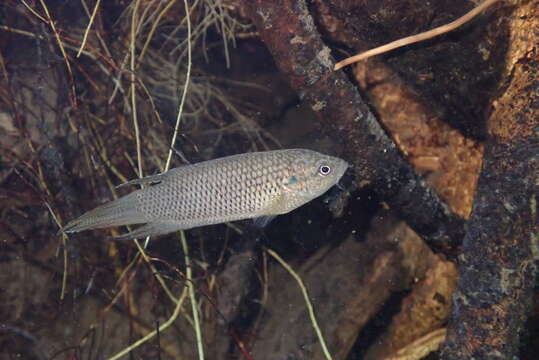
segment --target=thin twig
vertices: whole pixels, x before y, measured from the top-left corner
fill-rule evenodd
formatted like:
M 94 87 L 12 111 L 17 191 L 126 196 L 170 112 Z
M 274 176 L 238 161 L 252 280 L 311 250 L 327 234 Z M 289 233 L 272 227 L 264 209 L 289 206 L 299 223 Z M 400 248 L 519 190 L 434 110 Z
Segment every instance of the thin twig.
M 126 180 L 123 182 L 127 182 L 125 176 L 112 166 L 110 159 L 107 156 L 105 145 L 100 136 L 98 132 L 90 124 L 90 129 L 94 130 L 90 138 L 95 142 L 95 145 L 90 145 L 94 150 L 94 152 L 99 154 L 103 161 L 115 174 L 120 180 Z M 161 286 L 171 301 L 175 304 L 178 302 L 178 299 L 174 296 L 169 288 L 166 284 L 163 278 L 159 273 L 144 250 L 144 249 L 136 239 L 135 243 L 139 252 L 139 254 L 149 266 L 151 271 L 155 276 Z M 118 198 L 115 187 L 110 183 L 110 190 L 116 200 Z M 137 258 L 135 257 L 132 262 L 128 267 L 129 268 L 133 262 L 135 262 Z
M 26 8 L 35 16 L 44 22 L 47 23 L 47 20 L 38 13 L 30 6 L 23 0 L 21 0 L 21 1 Z
M 172 302 L 177 303 L 179 300 L 175 298 L 170 290 L 166 284 L 162 276 L 160 275 L 155 267 L 145 252 L 144 249 L 137 240 L 134 240 L 139 252 L 144 259 L 147 264 L 149 265 L 152 272 L 156 277 L 161 286 L 165 292 Z
M 73 104 L 75 108 L 76 105 L 76 94 L 75 90 L 74 79 L 71 66 L 66 52 L 63 43 L 50 14 L 44 0 L 39 0 L 46 14 L 48 19 L 48 23 L 51 27 L 54 33 L 59 47 L 66 64 L 71 84 L 72 98 Z
M 327 360 L 332 360 L 332 357 L 328 350 L 320 328 L 317 321 L 312 304 L 310 300 L 308 292 L 301 278 L 277 253 L 267 247 L 265 250 L 283 266 L 294 278 L 297 282 L 301 290 L 304 297 L 310 318 L 314 329 L 316 333 L 325 356 Z
M 11 32 L 17 34 L 25 36 L 32 38 L 37 38 L 35 39 L 43 40 L 44 38 L 43 36 L 32 33 L 28 31 L 18 29 L 9 27 L 4 25 L 0 25 L 0 30 L 3 30 Z
M 471 20 L 499 0 L 487 0 L 461 17 L 452 22 L 422 33 L 406 37 L 356 55 L 345 59 L 335 64 L 334 70 L 338 70 L 346 66 L 366 59 L 373 56 L 377 55 L 405 46 L 432 38 L 454 30 Z
M 186 97 L 189 84 L 192 64 L 191 33 L 191 25 L 188 5 L 187 0 L 184 0 L 184 4 L 186 9 L 187 26 L 188 34 L 187 32 L 188 45 L 187 49 L 188 55 L 188 60 L 186 77 L 179 108 L 173 135 L 164 171 L 166 171 L 169 169 L 173 153 L 173 148 L 174 148 L 178 133 Z
M 111 357 L 107 360 L 116 360 L 130 352 L 144 343 L 148 341 L 155 336 L 158 332 L 161 333 L 166 329 L 176 320 L 179 315 L 184 301 L 187 296 L 188 290 L 186 286 L 176 304 L 174 311 L 168 320 L 156 329 L 149 333 L 145 336 Z
M 62 284 L 60 296 L 60 300 L 64 300 L 67 283 L 68 271 L 67 272 L 68 265 L 67 246 L 66 242 L 67 238 L 66 234 L 62 232 L 63 253 L 64 267 L 63 275 L 62 280 Z M 61 220 L 54 212 L 48 202 L 44 202 L 54 220 L 57 225 L 60 229 L 62 228 L 61 224 Z
M 194 287 L 192 280 L 192 272 L 191 263 L 184 231 L 180 231 L 181 242 L 184 254 L 186 270 L 186 278 L 190 299 L 196 339 L 197 343 L 198 356 L 200 360 L 204 360 L 204 350 L 197 306 Z M 174 145 L 176 141 L 185 102 L 187 92 L 190 80 L 190 76 L 192 63 L 191 44 L 191 26 L 189 8 L 187 0 L 184 0 L 185 11 L 186 15 L 188 34 L 187 32 L 188 46 L 188 57 L 187 72 L 183 91 L 178 111 L 177 118 L 171 143 L 164 171 L 167 171 L 170 167 Z

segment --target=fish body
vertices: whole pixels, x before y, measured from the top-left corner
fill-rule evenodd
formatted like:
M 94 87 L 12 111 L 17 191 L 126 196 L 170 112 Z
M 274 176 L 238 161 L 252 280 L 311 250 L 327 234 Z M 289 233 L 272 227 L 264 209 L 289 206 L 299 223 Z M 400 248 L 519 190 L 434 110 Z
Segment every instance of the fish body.
M 287 213 L 321 195 L 338 182 L 349 165 L 344 160 L 305 149 L 288 149 L 240 154 L 179 167 L 160 174 L 130 181 L 126 184 L 153 184 L 89 211 L 66 225 L 63 230 L 68 233 L 105 227 L 146 223 L 137 229 L 117 238 L 128 239 L 158 235 L 208 225 L 251 218 L 270 217 Z

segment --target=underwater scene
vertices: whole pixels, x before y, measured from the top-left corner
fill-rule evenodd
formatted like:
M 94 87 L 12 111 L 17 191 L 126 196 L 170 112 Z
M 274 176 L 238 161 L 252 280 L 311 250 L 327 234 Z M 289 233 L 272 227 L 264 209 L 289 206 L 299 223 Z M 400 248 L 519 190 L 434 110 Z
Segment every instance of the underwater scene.
M 537 208 L 539 176 L 539 90 L 539 8 L 534 1 L 302 0 L 5 0 L 0 3 L 0 360 L 196 359 L 201 360 L 489 360 L 539 359 L 539 241 Z

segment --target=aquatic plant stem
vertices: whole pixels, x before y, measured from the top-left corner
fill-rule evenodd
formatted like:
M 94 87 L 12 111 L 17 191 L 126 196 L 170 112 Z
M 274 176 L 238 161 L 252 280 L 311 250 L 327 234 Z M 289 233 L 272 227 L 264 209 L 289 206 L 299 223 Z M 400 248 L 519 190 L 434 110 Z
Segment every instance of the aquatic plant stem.
M 140 2 L 140 0 L 136 0 L 135 5 L 133 11 L 131 24 L 130 59 L 130 67 L 131 75 L 130 73 L 131 85 L 130 83 L 131 91 L 131 102 L 133 122 L 135 131 L 136 149 L 137 154 L 138 170 L 138 174 L 139 178 L 143 178 L 143 173 L 141 155 L 141 151 L 140 134 L 137 115 L 136 98 L 136 86 L 135 67 L 136 63 L 135 59 L 136 47 L 136 39 L 137 17 L 137 13 Z
M 274 251 L 268 248 L 264 249 L 284 267 L 297 282 L 299 286 L 304 297 L 310 318 L 314 329 L 316 333 L 326 359 L 328 360 L 332 360 L 332 357 L 328 349 L 317 321 L 315 314 L 314 309 L 310 300 L 308 292 L 300 276 Z
M 154 330 L 121 351 L 107 359 L 110 360 L 116 360 L 127 354 L 136 348 L 152 338 L 159 332 L 160 333 L 166 329 L 176 320 L 180 313 L 184 301 L 187 296 L 189 288 L 185 287 L 177 303 L 173 313 L 170 317 L 166 322 L 159 326 L 158 330 Z
M 189 291 L 189 296 L 191 304 L 193 320 L 197 345 L 198 355 L 199 360 L 204 360 L 204 350 L 202 338 L 202 332 L 200 326 L 198 309 L 197 308 L 197 303 L 193 281 L 192 276 L 192 270 L 191 263 L 188 250 L 188 247 L 184 231 L 180 231 L 180 235 L 182 247 L 184 254 L 185 263 L 186 269 L 186 277 L 187 287 Z
M 191 26 L 189 8 L 187 1 L 188 0 L 184 0 L 185 9 L 186 13 L 187 27 L 187 38 L 188 44 L 187 48 L 188 56 L 187 70 L 185 82 L 179 106 L 178 113 L 175 126 L 167 159 L 164 171 L 167 171 L 170 167 L 174 147 L 177 137 L 178 133 L 186 97 L 189 84 L 192 64 L 192 57 L 191 30 Z

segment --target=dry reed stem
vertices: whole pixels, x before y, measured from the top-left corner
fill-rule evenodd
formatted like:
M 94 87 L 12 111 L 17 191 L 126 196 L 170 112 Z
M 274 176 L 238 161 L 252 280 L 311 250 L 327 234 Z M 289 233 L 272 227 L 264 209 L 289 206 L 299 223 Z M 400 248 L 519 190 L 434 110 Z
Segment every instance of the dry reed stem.
M 23 4 L 31 13 L 42 21 L 46 23 L 47 23 L 47 20 L 38 13 L 29 5 L 23 0 L 20 1 L 23 3 Z
M 180 231 L 181 242 L 185 260 L 186 272 L 186 279 L 189 291 L 189 295 L 191 304 L 197 347 L 198 356 L 200 360 L 204 360 L 204 350 L 202 340 L 202 334 L 200 326 L 194 287 L 192 280 L 192 274 L 191 261 L 189 256 L 187 244 L 184 231 Z M 184 87 L 178 111 L 177 118 L 164 171 L 168 171 L 170 167 L 174 146 L 176 141 L 181 121 L 181 118 L 189 84 L 192 64 L 191 31 L 190 15 L 187 0 L 184 1 L 187 23 L 188 35 L 187 33 L 188 45 L 188 59 L 187 70 Z
M 140 54 L 138 60 L 141 63 L 144 57 L 150 41 L 151 41 L 159 23 L 164 16 L 170 9 L 174 4 L 177 0 L 172 0 L 167 4 L 159 14 L 152 27 L 143 46 Z
M 112 58 L 112 56 L 102 36 L 101 35 L 99 30 L 98 29 L 95 33 L 100 43 L 106 54 L 109 58 Z M 85 0 L 81 0 L 81 3 L 88 17 L 91 17 L 91 15 Z
M 99 7 L 100 3 L 101 0 L 97 0 L 93 11 L 83 37 L 83 40 L 76 57 L 79 58 L 85 46 L 89 32 L 94 21 L 97 11 Z
M 51 27 L 52 29 L 63 57 L 65 61 L 69 76 L 71 84 L 72 96 L 72 101 L 75 108 L 76 106 L 76 94 L 75 90 L 74 79 L 71 66 L 66 52 L 62 41 L 54 23 L 51 17 L 48 9 L 46 5 L 44 0 L 39 0 L 47 16 L 48 21 L 46 21 Z
M 186 97 L 189 84 L 192 64 L 191 34 L 191 23 L 189 17 L 189 10 L 187 0 L 184 0 L 186 11 L 188 33 L 187 37 L 188 41 L 188 58 L 186 78 L 178 111 L 177 117 L 169 151 L 165 165 L 164 172 L 169 170 L 173 152 L 173 150 L 177 137 L 178 133 Z
M 133 11 L 131 23 L 130 49 L 131 93 L 131 108 L 132 114 L 135 133 L 136 145 L 137 158 L 138 164 L 138 177 L 141 178 L 143 177 L 142 161 L 141 156 L 141 151 L 140 134 L 137 113 L 136 90 L 135 63 L 136 65 L 135 56 L 136 50 L 137 20 L 138 22 L 137 14 L 140 3 L 140 0 L 135 0 L 135 5 Z
M 198 315 L 196 298 L 194 292 L 194 286 L 192 282 L 192 272 L 188 250 L 184 232 L 180 231 L 186 266 L 186 274 L 187 288 L 192 306 L 193 316 L 193 324 L 197 341 L 197 347 L 200 360 L 204 360 L 204 353 L 202 343 L 202 338 Z M 165 172 L 169 169 L 173 151 L 172 149 L 176 140 L 186 96 L 189 82 L 191 67 L 191 44 L 189 40 L 188 55 L 188 67 L 185 86 L 183 92 L 171 145 L 165 167 Z M 137 1 L 134 11 L 132 23 L 131 60 L 132 82 L 132 89 L 131 93 L 132 101 L 132 109 L 135 113 L 135 106 L 134 99 L 135 93 L 133 88 L 134 84 L 133 76 L 135 68 L 135 33 L 136 13 L 138 6 L 138 0 Z M 135 348 L 155 336 L 156 331 L 153 332 L 144 337 L 111 358 L 113 360 L 118 358 L 128 353 Z M 175 310 L 173 314 L 166 323 L 159 327 L 160 332 L 173 323 L 179 315 L 183 301 L 185 290 L 181 298 L 177 301 Z M 141 159 L 139 149 L 140 141 L 139 137 L 138 124 L 134 121 L 137 140 L 137 157 L 139 169 L 139 176 L 142 177 Z M 155 272 L 155 270 L 139 242 L 135 239 L 135 243 L 138 248 L 139 252 Z M 157 278 L 171 299 L 175 300 L 172 294 L 168 292 L 168 288 L 161 277 Z M 190 36 L 191 27 L 189 18 L 187 18 L 188 28 L 188 40 Z M 186 10 L 186 14 L 189 14 L 188 3 L 184 0 Z M 146 237 L 146 245 L 150 238 Z

